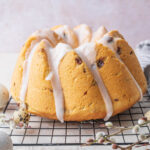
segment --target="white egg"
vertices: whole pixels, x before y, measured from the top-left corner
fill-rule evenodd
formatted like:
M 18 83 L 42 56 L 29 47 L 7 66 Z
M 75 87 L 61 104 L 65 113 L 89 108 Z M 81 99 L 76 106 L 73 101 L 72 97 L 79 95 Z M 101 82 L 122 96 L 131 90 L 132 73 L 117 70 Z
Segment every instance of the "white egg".
M 143 69 L 148 65 L 150 64 L 150 40 L 144 40 L 146 41 L 141 41 L 137 46 L 135 50 L 136 54 Z
M 9 93 L 7 89 L 4 85 L 0 84 L 0 109 L 5 107 L 7 103 L 9 100 Z
M 12 141 L 9 135 L 6 133 L 2 131 L 0 131 L 0 150 L 13 150 L 13 146 Z

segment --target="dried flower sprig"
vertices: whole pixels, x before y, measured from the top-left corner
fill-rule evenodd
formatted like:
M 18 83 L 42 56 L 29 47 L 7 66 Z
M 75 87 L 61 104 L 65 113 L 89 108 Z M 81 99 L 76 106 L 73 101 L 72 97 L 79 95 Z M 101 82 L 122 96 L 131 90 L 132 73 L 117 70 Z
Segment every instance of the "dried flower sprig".
M 19 110 L 16 110 L 14 113 L 12 118 L 8 118 L 5 114 L 0 114 L 0 126 L 6 125 L 9 126 L 10 129 L 13 129 L 17 127 L 24 128 L 22 127 L 27 127 L 29 122 L 30 116 L 30 115 L 27 111 L 26 107 L 22 105 L 21 104 Z
M 104 132 L 97 132 L 96 137 L 96 139 L 89 139 L 86 144 L 86 145 L 90 145 L 95 143 L 104 144 L 112 144 L 112 149 L 129 150 L 130 150 L 135 146 L 144 146 L 149 145 L 149 142 L 148 142 L 144 144 L 141 143 L 145 142 L 143 141 L 150 140 L 150 134 L 141 134 L 139 133 L 142 126 L 147 125 L 149 125 L 150 123 L 150 121 L 145 117 L 143 117 L 138 120 L 138 124 L 133 126 L 127 127 L 120 127 L 114 126 L 112 122 L 106 122 L 105 124 L 101 124 L 100 127 L 110 129 L 117 129 L 118 131 L 111 134 L 106 135 Z M 132 130 L 132 133 L 136 134 L 140 134 L 138 135 L 139 141 L 136 142 L 132 144 L 125 147 L 123 147 L 116 143 L 116 140 L 112 137 L 114 136 L 124 132 L 125 131 L 128 130 Z

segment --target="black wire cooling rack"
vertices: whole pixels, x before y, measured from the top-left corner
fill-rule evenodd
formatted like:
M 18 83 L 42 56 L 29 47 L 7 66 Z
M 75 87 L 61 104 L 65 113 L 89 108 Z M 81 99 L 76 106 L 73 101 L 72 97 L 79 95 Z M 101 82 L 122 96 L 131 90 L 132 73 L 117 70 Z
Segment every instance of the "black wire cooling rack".
M 29 123 L 29 127 L 23 129 L 18 128 L 11 130 L 6 126 L 2 126 L 1 129 L 6 132 L 11 136 L 14 146 L 45 146 L 76 145 L 81 145 L 85 143 L 90 138 L 95 138 L 97 132 L 101 131 L 106 133 L 107 134 L 108 134 L 115 131 L 111 129 L 106 129 L 102 127 L 99 125 L 105 122 L 102 120 L 95 120 L 80 122 L 70 122 L 60 123 L 59 121 L 51 120 L 33 115 L 31 115 L 30 121 Z M 137 120 L 144 115 L 144 113 L 150 110 L 150 94 L 148 97 L 148 95 L 143 97 L 143 100 L 134 105 L 132 108 L 118 115 L 111 118 L 110 120 L 114 125 L 119 126 L 131 126 L 137 124 Z M 134 134 L 130 131 L 124 131 L 124 132 L 116 136 L 117 143 L 121 145 L 130 144 L 137 141 L 139 139 L 138 138 L 137 134 Z M 8 104 L 4 110 L 4 113 L 9 116 L 12 116 L 14 110 L 18 109 L 17 105 L 12 98 L 11 98 Z M 144 133 L 150 133 L 150 129 L 149 126 L 144 126 L 141 131 Z M 98 144 L 93 144 L 96 145 Z

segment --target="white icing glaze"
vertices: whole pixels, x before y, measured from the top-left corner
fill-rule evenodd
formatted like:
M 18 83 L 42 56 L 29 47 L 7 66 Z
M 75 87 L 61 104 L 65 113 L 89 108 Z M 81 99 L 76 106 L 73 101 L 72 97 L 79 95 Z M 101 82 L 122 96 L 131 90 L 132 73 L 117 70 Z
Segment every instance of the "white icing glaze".
M 140 101 L 142 99 L 143 95 L 141 87 L 139 85 L 135 79 L 132 74 L 129 70 L 128 68 L 121 59 L 119 55 L 117 54 L 115 50 L 117 49 L 117 47 L 116 43 L 119 39 L 120 40 L 122 39 L 118 37 L 113 37 L 113 40 L 111 42 L 107 42 L 107 41 L 110 37 L 109 34 L 105 34 L 107 35 L 103 35 L 105 36 L 100 40 L 97 42 L 100 43 L 109 48 L 115 52 L 116 56 L 120 61 L 120 62 L 124 64 L 126 69 L 130 75 L 134 82 L 140 94 Z
M 89 27 L 85 24 L 83 24 L 79 25 L 79 26 L 74 28 L 74 32 L 75 32 L 78 38 L 79 44 L 80 45 L 84 43 L 90 42 L 89 41 L 90 36 L 91 38 L 91 32 Z
M 74 46 L 74 40 L 72 36 L 70 31 L 72 30 L 66 25 L 64 25 L 54 30 L 65 42 L 72 46 L 73 44 Z
M 29 55 L 24 62 L 23 66 L 23 70 L 22 83 L 20 93 L 20 99 L 23 103 L 24 102 L 26 95 L 26 93 L 28 85 L 29 74 L 30 70 L 31 62 L 32 62 L 32 58 L 37 48 L 38 44 L 32 44 L 31 49 L 32 49 Z
M 39 30 L 33 33 L 32 36 L 34 36 L 38 39 L 36 40 L 39 41 L 43 39 L 47 39 L 46 38 L 50 40 L 54 46 L 55 45 L 58 43 L 58 42 L 55 36 L 54 37 L 54 32 L 47 28 L 48 29 Z
M 92 38 L 92 42 L 95 42 L 99 40 L 108 32 L 106 28 L 103 26 L 101 26 L 101 28 L 100 26 L 96 32 L 95 31 Z
M 51 48 L 48 42 L 48 41 L 45 40 L 45 43 L 47 43 L 47 45 L 45 49 L 48 59 L 48 63 L 51 69 L 51 71 L 50 73 L 54 74 L 53 75 L 51 79 L 52 86 L 53 88 L 53 92 L 55 100 L 56 115 L 57 115 L 58 120 L 60 120 L 63 124 L 64 120 L 63 118 L 64 114 L 64 98 L 63 91 L 62 89 L 60 80 L 58 70 L 61 59 L 65 56 L 65 54 L 71 50 L 73 49 L 68 45 L 63 43 L 56 44 L 58 45 L 54 48 Z
M 107 114 L 104 119 L 105 120 L 107 120 L 112 116 L 113 112 L 113 108 L 111 99 L 105 86 L 101 77 L 101 76 L 98 71 L 95 63 L 96 59 L 96 57 L 95 44 L 93 43 L 87 43 L 83 45 L 76 49 L 75 50 L 77 53 L 86 64 L 91 71 L 94 77 L 94 78 L 98 85 L 98 87 L 100 91 L 100 93 L 101 93 L 105 103 Z

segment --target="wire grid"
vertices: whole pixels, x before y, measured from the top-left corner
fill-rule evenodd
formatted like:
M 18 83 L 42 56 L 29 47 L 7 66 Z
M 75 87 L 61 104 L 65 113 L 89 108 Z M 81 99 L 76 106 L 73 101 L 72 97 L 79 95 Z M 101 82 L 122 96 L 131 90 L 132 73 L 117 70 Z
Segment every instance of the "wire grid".
M 80 122 L 70 122 L 60 123 L 59 121 L 51 120 L 33 115 L 31 115 L 29 125 L 32 128 L 28 127 L 24 129 L 17 128 L 12 130 L 11 130 L 6 126 L 2 126 L 1 129 L 6 132 L 11 136 L 14 146 L 45 146 L 72 145 L 81 145 L 85 143 L 90 138 L 95 138 L 96 133 L 100 131 L 104 132 L 107 134 L 114 132 L 115 132 L 115 130 L 103 128 L 99 126 L 105 122 L 102 120 L 95 120 Z M 144 115 L 144 113 L 150 110 L 150 94 L 148 97 L 148 95 L 143 97 L 143 100 L 134 105 L 132 108 L 122 113 L 111 118 L 110 120 L 114 125 L 119 126 L 131 126 L 137 124 L 137 120 Z M 124 132 L 116 136 L 117 143 L 121 145 L 128 144 L 130 144 L 137 141 L 139 139 L 138 138 L 137 134 L 134 134 L 130 131 L 124 131 Z M 14 110 L 18 109 L 17 105 L 12 98 L 11 98 L 9 102 L 4 111 L 5 115 L 12 116 Z M 144 133 L 150 133 L 150 129 L 149 126 L 145 126 L 140 130 Z M 96 143 L 93 145 L 97 145 Z

